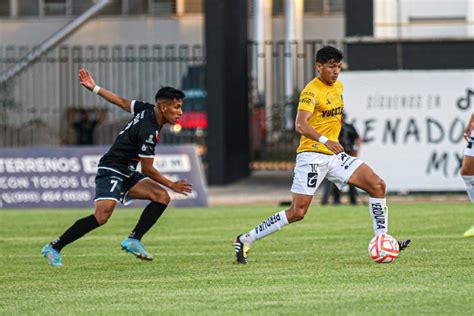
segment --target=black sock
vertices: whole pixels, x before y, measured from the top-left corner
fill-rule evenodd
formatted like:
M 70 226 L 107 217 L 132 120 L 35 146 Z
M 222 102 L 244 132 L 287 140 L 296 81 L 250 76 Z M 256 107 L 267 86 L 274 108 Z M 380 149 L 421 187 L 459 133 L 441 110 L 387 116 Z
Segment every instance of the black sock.
M 100 226 L 96 219 L 94 215 L 89 216 L 85 217 L 78 220 L 57 239 L 51 243 L 52 247 L 58 251 L 61 251 L 62 248 L 68 244 L 73 242 L 81 237 L 87 233 Z
M 162 204 L 157 202 L 151 202 L 147 206 L 142 213 L 140 218 L 136 226 L 129 236 L 131 238 L 140 240 L 143 236 L 156 222 L 166 209 L 167 205 Z

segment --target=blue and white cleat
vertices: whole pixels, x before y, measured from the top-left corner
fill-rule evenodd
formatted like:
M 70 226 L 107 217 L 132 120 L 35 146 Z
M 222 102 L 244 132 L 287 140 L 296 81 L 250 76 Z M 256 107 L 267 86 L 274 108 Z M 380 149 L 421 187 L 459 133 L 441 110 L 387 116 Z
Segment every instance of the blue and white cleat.
M 140 240 L 131 238 L 124 239 L 121 243 L 122 250 L 126 251 L 134 255 L 139 259 L 150 261 L 154 259 L 153 258 L 145 249 L 143 245 Z
M 59 252 L 55 249 L 49 243 L 43 247 L 42 250 L 42 255 L 47 258 L 50 265 L 53 266 L 61 267 L 63 266 L 62 261 L 61 263 L 62 258 Z

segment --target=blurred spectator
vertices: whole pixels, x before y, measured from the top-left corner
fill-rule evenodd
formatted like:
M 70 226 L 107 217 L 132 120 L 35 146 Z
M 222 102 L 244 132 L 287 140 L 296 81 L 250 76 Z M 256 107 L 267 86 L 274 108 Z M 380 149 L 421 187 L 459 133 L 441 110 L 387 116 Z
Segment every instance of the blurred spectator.
M 345 112 L 342 115 L 342 120 L 343 120 L 340 134 L 339 135 L 339 143 L 344 147 L 344 151 L 352 156 L 357 157 L 358 155 L 358 151 L 362 142 L 362 140 L 353 124 L 347 122 L 347 116 Z M 323 192 L 321 202 L 324 205 L 328 204 L 330 195 L 334 196 L 333 197 L 333 202 L 335 205 L 340 204 L 341 193 L 337 187 L 331 182 L 325 179 L 323 186 Z M 353 206 L 357 204 L 357 191 L 355 187 L 349 185 L 349 194 L 350 202 Z
M 67 116 L 68 122 L 74 130 L 76 135 L 76 139 L 75 144 L 80 145 L 90 145 L 94 144 L 94 135 L 96 127 L 100 124 L 105 121 L 105 110 L 99 109 L 88 109 L 73 107 L 67 108 Z

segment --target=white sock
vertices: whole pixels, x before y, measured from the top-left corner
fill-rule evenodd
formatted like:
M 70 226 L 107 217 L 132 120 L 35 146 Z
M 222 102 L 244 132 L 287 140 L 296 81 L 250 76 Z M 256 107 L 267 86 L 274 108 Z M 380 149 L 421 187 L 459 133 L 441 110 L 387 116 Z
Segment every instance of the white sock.
M 289 224 L 287 219 L 285 209 L 271 216 L 246 234 L 243 235 L 239 238 L 242 242 L 250 246 L 254 241 L 264 238 L 264 237 L 273 233 L 277 231 L 282 227 Z
M 377 198 L 369 197 L 369 206 L 370 212 L 373 222 L 374 235 L 378 235 L 382 233 L 387 233 L 388 229 L 388 209 L 386 205 L 386 200 L 384 197 L 383 199 Z
M 471 202 L 474 202 L 474 176 L 472 175 L 464 175 L 462 177 L 466 185 L 466 190 Z

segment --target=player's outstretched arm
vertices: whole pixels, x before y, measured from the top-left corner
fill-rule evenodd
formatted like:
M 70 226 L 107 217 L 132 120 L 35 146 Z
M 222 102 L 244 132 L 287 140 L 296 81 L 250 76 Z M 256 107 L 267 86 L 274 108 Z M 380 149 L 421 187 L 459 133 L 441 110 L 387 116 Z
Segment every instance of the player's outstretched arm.
M 328 139 L 323 135 L 319 133 L 310 126 L 308 122 L 312 114 L 310 112 L 303 110 L 298 110 L 295 124 L 295 128 L 298 133 L 316 141 L 323 143 L 327 148 L 336 154 L 344 151 L 344 148 L 337 142 Z
M 474 114 L 472 114 L 470 119 L 468 123 L 464 134 L 464 138 L 469 142 L 470 141 L 470 137 L 471 133 L 474 128 Z
M 169 188 L 175 192 L 185 195 L 192 192 L 192 185 L 187 182 L 186 180 L 172 181 L 161 175 L 159 171 L 153 167 L 153 158 L 140 158 L 142 169 L 142 173 L 149 177 L 155 181 Z
M 105 99 L 109 102 L 118 106 L 128 112 L 131 112 L 131 100 L 122 97 L 114 93 L 96 85 L 94 79 L 86 69 L 81 68 L 79 71 L 79 76 L 81 85 Z

